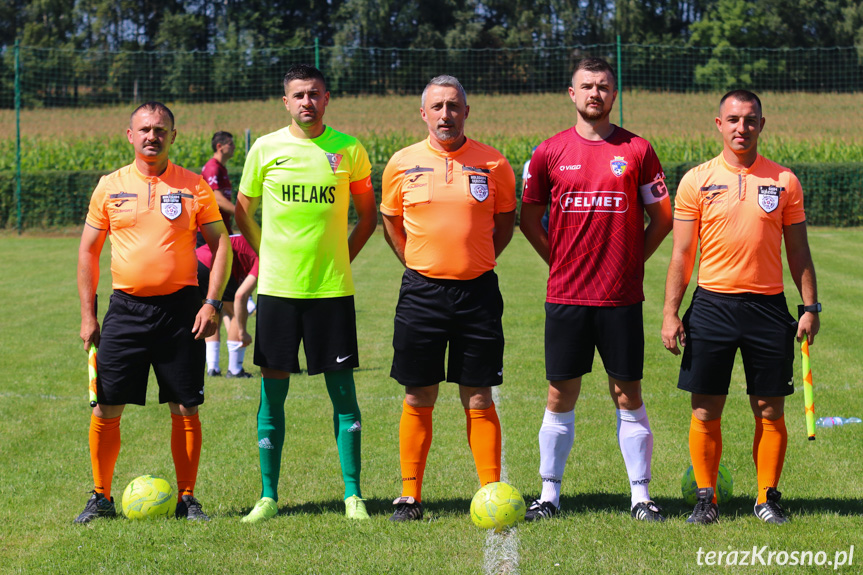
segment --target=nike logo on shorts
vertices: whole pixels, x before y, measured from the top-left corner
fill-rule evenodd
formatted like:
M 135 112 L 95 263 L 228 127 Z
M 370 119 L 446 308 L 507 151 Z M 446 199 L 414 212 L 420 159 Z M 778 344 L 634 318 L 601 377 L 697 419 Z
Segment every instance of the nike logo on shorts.
M 286 158 L 284 159 L 275 161 L 275 165 L 277 166 L 290 160 L 290 158 Z
M 343 356 L 337 356 L 336 360 L 338 364 L 339 363 L 342 363 L 351 357 L 352 357 L 352 354 L 350 354 L 350 355 L 342 357 Z

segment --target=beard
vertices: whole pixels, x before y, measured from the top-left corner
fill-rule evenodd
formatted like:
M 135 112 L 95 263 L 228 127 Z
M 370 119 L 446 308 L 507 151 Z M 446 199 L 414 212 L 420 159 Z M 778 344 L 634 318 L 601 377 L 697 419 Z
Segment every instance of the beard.
M 597 121 L 602 120 L 609 116 L 611 111 L 610 107 L 606 109 L 603 102 L 599 102 L 602 107 L 598 109 L 587 106 L 584 109 L 578 108 L 579 115 L 584 119 L 588 121 Z M 598 102 L 593 101 L 588 103 L 589 104 Z
M 459 139 L 463 135 L 459 132 L 451 131 L 444 131 L 439 129 L 435 129 L 434 131 L 436 139 L 439 141 L 448 143 L 453 142 Z

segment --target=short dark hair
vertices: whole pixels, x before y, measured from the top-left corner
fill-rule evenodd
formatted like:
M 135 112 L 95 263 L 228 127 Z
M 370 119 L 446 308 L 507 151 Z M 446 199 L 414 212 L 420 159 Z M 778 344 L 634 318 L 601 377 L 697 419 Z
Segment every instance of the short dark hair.
M 603 59 L 595 57 L 585 57 L 577 62 L 573 69 L 571 78 L 573 78 L 577 72 L 582 70 L 596 73 L 599 72 L 606 72 L 611 76 L 614 87 L 616 88 L 616 83 L 617 79 L 614 70 L 610 64 Z
M 148 101 L 136 108 L 130 116 L 130 126 L 132 120 L 139 111 L 144 110 L 151 112 L 159 111 L 167 115 L 171 121 L 171 128 L 173 129 L 175 125 L 175 120 L 172 111 L 165 105 L 157 101 Z
M 746 103 L 755 103 L 757 106 L 759 115 L 763 115 L 763 111 L 761 102 L 758 96 L 753 92 L 746 90 L 738 89 L 727 92 L 721 99 L 719 105 L 719 115 L 721 118 L 721 110 L 723 105 L 726 100 L 731 99 Z
M 214 152 L 217 151 L 218 145 L 225 145 L 232 141 L 233 137 L 231 133 L 224 131 L 218 131 L 214 133 L 212 138 L 211 145 Z
M 283 80 L 284 89 L 286 90 L 289 83 L 294 80 L 312 80 L 316 79 L 321 81 L 324 85 L 324 90 L 327 91 L 327 86 L 326 81 L 321 71 L 317 68 L 313 66 L 305 64 L 294 64 L 288 70 Z

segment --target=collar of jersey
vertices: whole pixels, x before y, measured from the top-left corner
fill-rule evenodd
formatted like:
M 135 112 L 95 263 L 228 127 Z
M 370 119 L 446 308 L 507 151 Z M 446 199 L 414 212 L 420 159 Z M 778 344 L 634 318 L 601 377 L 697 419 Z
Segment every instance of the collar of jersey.
M 748 175 L 754 172 L 762 161 L 762 156 L 759 154 L 757 154 L 755 162 L 748 168 L 739 168 L 731 166 L 726 160 L 722 152 L 719 157 L 723 165 L 726 169 L 732 173 L 737 174 Z
M 428 149 L 434 154 L 439 156 L 444 157 L 454 158 L 460 155 L 464 152 L 470 147 L 472 142 L 470 138 L 466 138 L 465 142 L 459 149 L 452 152 L 449 152 L 437 149 L 432 146 L 430 142 L 430 136 L 429 135 L 425 141 Z
M 309 138 L 300 138 L 294 135 L 290 130 L 290 126 L 286 126 L 284 130 L 287 135 L 288 139 L 298 142 L 315 142 L 319 141 L 328 136 L 328 135 L 332 129 L 330 125 L 325 125 L 324 130 L 318 137 L 307 139 Z
M 581 135 L 576 128 L 576 126 L 572 126 L 571 131 L 582 144 L 590 146 L 599 146 L 607 144 L 615 140 L 619 133 L 620 127 L 616 125 L 612 124 L 613 130 L 608 137 L 597 140 L 588 139 Z
M 165 170 L 161 175 L 157 176 L 148 176 L 143 174 L 138 168 L 136 161 L 131 164 L 133 173 L 143 181 L 164 180 L 169 174 L 173 169 L 173 163 L 169 160 L 167 166 Z

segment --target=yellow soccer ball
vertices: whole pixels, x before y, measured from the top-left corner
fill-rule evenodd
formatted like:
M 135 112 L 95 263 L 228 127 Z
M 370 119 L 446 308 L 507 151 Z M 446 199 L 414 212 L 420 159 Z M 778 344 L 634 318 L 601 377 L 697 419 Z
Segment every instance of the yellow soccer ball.
M 130 519 L 148 519 L 173 517 L 176 509 L 177 501 L 174 490 L 168 481 L 160 477 L 149 475 L 143 475 L 130 482 L 124 491 L 122 498 L 122 507 L 124 515 Z
M 474 524 L 483 529 L 494 529 L 497 533 L 524 520 L 526 509 L 525 501 L 519 492 L 509 484 L 501 482 L 495 482 L 484 485 L 473 497 L 470 508 L 470 514 Z

